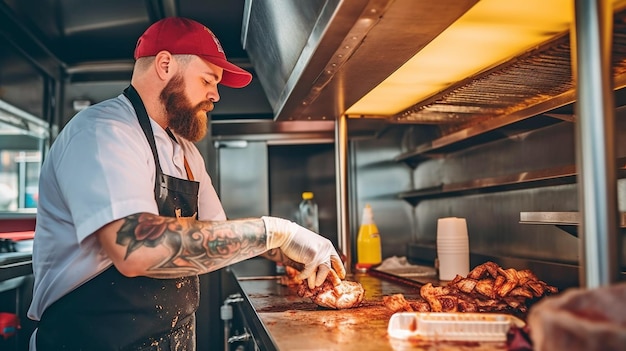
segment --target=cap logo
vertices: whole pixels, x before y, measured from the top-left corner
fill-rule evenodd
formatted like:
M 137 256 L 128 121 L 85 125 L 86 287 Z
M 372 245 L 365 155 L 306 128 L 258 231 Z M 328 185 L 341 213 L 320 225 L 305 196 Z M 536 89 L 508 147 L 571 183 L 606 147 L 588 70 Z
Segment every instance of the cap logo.
M 209 29 L 205 26 L 204 28 L 211 36 L 217 47 L 218 51 L 224 54 L 224 51 L 218 39 L 210 29 Z

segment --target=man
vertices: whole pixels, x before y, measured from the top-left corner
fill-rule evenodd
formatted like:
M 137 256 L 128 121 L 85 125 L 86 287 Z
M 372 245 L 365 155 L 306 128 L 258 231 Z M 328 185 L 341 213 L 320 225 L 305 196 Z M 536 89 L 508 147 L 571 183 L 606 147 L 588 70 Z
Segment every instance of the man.
M 194 21 L 182 18 L 167 18 L 152 25 L 138 40 L 134 55 L 136 60 L 130 85 L 120 96 L 95 105 L 79 113 L 64 127 L 51 148 L 42 166 L 33 262 L 35 278 L 34 294 L 28 317 L 40 321 L 31 341 L 31 350 L 193 350 L 195 346 L 195 311 L 198 305 L 198 275 L 271 251 L 285 256 L 288 263 L 297 264 L 311 287 L 321 285 L 327 278 L 337 285 L 345 276 L 345 268 L 330 241 L 289 221 L 273 217 L 227 220 L 200 154 L 193 142 L 201 139 L 207 131 L 207 114 L 219 99 L 217 84 L 238 88 L 246 86 L 251 81 L 251 74 L 228 62 L 218 40 L 209 29 Z

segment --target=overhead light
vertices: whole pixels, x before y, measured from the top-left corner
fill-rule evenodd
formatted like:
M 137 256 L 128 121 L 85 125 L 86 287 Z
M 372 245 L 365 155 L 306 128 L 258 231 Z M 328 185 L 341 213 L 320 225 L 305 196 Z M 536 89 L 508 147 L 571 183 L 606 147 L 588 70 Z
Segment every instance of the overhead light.
M 360 117 L 365 115 L 392 116 L 444 90 L 457 82 L 494 67 L 568 31 L 574 19 L 574 0 L 481 0 L 400 68 L 346 111 L 347 116 Z

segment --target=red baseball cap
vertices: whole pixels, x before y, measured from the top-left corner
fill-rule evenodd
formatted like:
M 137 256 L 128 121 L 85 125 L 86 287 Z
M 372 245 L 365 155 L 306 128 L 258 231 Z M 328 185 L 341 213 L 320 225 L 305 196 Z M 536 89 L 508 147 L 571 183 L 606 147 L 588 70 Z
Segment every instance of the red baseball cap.
M 220 83 L 228 87 L 239 88 L 245 87 L 251 82 L 252 76 L 249 72 L 227 61 L 224 51 L 217 37 L 205 26 L 190 19 L 178 17 L 169 17 L 160 20 L 151 25 L 142 35 L 137 42 L 134 54 L 135 59 L 148 56 L 156 56 L 158 52 L 165 50 L 173 54 L 187 54 L 196 55 L 211 63 L 223 68 L 224 72 Z

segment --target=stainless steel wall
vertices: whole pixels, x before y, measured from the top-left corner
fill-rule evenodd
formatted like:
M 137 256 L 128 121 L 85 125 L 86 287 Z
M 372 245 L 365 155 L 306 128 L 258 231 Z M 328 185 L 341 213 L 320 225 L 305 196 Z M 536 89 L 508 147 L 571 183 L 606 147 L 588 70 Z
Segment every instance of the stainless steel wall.
M 522 177 L 527 172 L 575 164 L 575 128 L 573 123 L 563 122 L 554 125 L 504 137 L 498 140 L 472 146 L 420 162 L 413 168 L 393 162 L 393 158 L 425 142 L 428 138 L 419 127 L 395 126 L 376 138 L 354 141 L 353 156 L 355 160 L 353 174 L 355 203 L 359 209 L 367 202 L 373 203 L 375 218 L 381 232 L 384 256 L 426 254 L 411 259 L 433 260 L 432 251 L 411 250 L 412 246 L 435 248 L 437 218 L 450 216 L 465 217 L 468 224 L 471 253 L 481 257 L 494 257 L 519 268 L 538 267 L 536 263 L 548 263 L 546 270 L 537 273 L 547 279 L 556 279 L 560 285 L 578 285 L 579 239 L 554 225 L 520 224 L 520 212 L 555 212 L 578 211 L 577 187 L 575 183 L 545 186 L 527 187 L 520 189 L 513 187 L 490 191 L 475 191 L 434 198 L 426 198 L 411 205 L 396 196 L 402 192 L 450 184 L 478 182 L 487 178 L 515 175 Z M 624 157 L 626 152 L 626 111 L 622 108 L 617 110 L 617 157 Z M 626 183 L 619 179 L 618 184 L 620 211 L 626 208 Z M 622 242 L 621 255 L 626 258 L 626 249 Z M 560 267 L 566 267 L 566 273 L 559 271 Z
M 337 219 L 335 185 L 334 144 L 328 143 L 300 143 L 296 140 L 286 143 L 274 143 L 270 140 L 254 141 L 242 139 L 234 141 L 218 142 L 217 157 L 218 161 L 217 174 L 214 179 L 219 185 L 219 194 L 228 218 L 258 217 L 264 215 L 271 215 L 297 221 L 297 211 L 302 192 L 313 191 L 319 210 L 320 234 L 328 238 L 337 246 Z
M 349 178 L 350 218 L 350 232 L 353 250 L 352 259 L 357 262 L 356 240 L 364 206 L 369 203 L 372 207 L 374 218 L 380 233 L 383 259 L 392 256 L 406 256 L 408 243 L 412 242 L 416 237 L 417 224 L 413 207 L 408 203 L 398 198 L 398 193 L 410 190 L 412 186 L 412 169 L 405 164 L 392 161 L 394 157 L 401 153 L 404 134 L 407 126 L 389 128 L 373 137 L 355 139 L 350 142 L 349 161 Z
M 269 213 L 268 168 L 266 143 L 262 141 L 239 141 L 241 142 L 220 143 L 217 152 L 218 163 L 219 195 L 226 214 L 229 219 L 252 217 L 260 217 Z
M 467 218 L 470 236 L 470 248 L 474 252 L 497 256 L 509 256 L 558 261 L 573 263 L 578 260 L 578 239 L 553 226 L 519 224 L 520 212 L 533 211 L 577 211 L 577 197 L 575 184 L 521 190 L 505 190 L 501 192 L 460 196 L 422 201 L 415 208 L 418 219 L 417 240 L 434 241 L 436 237 L 436 218 L 454 216 Z M 575 164 L 574 129 L 572 124 L 563 123 L 529 132 L 522 135 L 504 139 L 464 150 L 418 165 L 413 175 L 416 183 L 422 186 L 457 183 L 500 176 L 520 174 L 525 172 Z
M 270 198 L 270 211 L 271 215 L 298 221 L 297 211 L 302 192 L 309 191 L 314 192 L 314 200 L 318 205 L 320 234 L 330 239 L 337 248 L 338 243 L 337 236 L 337 204 L 335 187 L 334 145 L 329 143 L 315 144 L 271 145 L 267 148 L 269 152 L 269 164 L 270 178 L 269 182 Z

